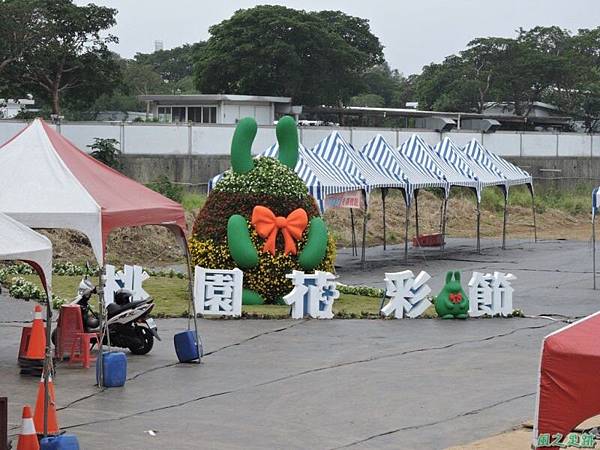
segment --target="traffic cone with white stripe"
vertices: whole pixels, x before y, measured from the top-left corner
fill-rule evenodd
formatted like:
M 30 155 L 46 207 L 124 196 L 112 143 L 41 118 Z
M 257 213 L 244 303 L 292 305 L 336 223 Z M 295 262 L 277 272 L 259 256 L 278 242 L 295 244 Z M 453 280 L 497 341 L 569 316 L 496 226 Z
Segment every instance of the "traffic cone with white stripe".
M 23 409 L 22 420 L 22 431 L 19 436 L 18 441 L 17 450 L 39 450 L 40 448 L 34 424 L 32 417 L 31 408 L 29 405 L 25 405 Z
M 48 403 L 47 426 L 47 433 L 50 435 L 54 435 L 59 433 L 55 400 L 55 391 L 51 373 L 48 378 Z M 39 384 L 34 416 L 34 427 L 40 435 L 44 432 L 44 400 L 45 394 L 44 377 L 43 374 Z
M 40 305 L 36 305 L 34 309 L 34 319 L 33 321 L 25 358 L 32 360 L 43 360 L 45 356 L 46 338 L 45 329 L 42 317 L 42 308 Z

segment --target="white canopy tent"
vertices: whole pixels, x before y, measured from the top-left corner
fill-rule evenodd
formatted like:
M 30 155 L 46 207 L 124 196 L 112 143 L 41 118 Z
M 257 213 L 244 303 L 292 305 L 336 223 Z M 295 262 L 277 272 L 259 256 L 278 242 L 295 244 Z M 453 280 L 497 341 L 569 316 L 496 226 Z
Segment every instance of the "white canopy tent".
M 50 371 L 51 365 L 51 322 L 52 314 L 51 310 L 52 288 L 52 245 L 49 239 L 4 214 L 0 213 L 0 260 L 19 260 L 27 263 L 35 269 L 41 279 L 47 297 L 46 306 L 46 344 L 44 364 L 45 396 L 44 409 L 44 435 L 47 434 L 48 386 L 47 381 L 47 375 Z

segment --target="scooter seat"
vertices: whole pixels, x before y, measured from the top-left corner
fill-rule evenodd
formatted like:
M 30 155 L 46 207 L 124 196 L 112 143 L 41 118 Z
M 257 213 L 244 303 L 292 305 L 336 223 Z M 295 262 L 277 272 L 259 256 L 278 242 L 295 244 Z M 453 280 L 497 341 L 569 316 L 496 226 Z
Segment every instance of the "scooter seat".
M 140 305 L 144 304 L 149 302 L 146 300 L 139 300 L 128 303 L 124 305 L 119 305 L 115 303 L 109 304 L 107 308 L 107 314 L 109 319 L 113 317 L 118 314 L 127 310 L 133 309 Z

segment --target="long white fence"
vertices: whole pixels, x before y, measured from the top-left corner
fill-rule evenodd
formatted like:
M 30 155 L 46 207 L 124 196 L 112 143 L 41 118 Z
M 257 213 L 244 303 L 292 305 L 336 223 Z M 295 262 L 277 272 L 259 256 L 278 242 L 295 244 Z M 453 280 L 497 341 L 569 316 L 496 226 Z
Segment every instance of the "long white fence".
M 460 147 L 475 137 L 490 150 L 502 156 L 519 157 L 585 157 L 600 156 L 600 136 L 577 133 L 521 132 L 502 131 L 490 134 L 459 130 L 443 133 L 418 129 L 363 128 L 334 127 L 300 127 L 300 140 L 306 147 L 310 148 L 322 140 L 333 130 L 339 131 L 342 136 L 356 148 L 360 148 L 379 132 L 391 145 L 398 146 L 414 133 L 420 134 L 427 143 L 434 145 L 445 136 L 449 136 Z M 126 154 L 184 155 L 189 154 L 216 155 L 229 153 L 230 142 L 235 125 L 210 125 L 122 123 L 90 122 L 71 122 L 60 124 L 60 132 L 84 151 L 96 138 L 114 138 L 120 142 L 121 151 Z M 261 126 L 258 131 L 253 147 L 255 152 L 261 152 L 275 142 L 274 126 Z M 14 121 L 0 121 L 0 143 L 5 142 L 26 126 L 26 122 Z

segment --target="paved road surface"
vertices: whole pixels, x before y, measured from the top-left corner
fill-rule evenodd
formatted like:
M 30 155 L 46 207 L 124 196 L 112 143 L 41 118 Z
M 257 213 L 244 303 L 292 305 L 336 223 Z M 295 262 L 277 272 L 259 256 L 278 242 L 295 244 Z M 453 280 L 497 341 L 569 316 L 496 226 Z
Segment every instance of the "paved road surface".
M 277 320 L 199 321 L 208 354 L 201 365 L 177 365 L 171 337 L 186 326 L 183 319 L 157 321 L 163 341 L 146 357 L 128 356 L 129 379 L 124 388 L 99 391 L 94 387 L 94 371 L 60 365 L 56 382 L 60 425 L 77 434 L 84 449 L 338 449 L 438 449 L 501 432 L 533 416 L 538 358 L 542 338 L 563 324 L 542 318 L 459 320 L 361 320 L 305 321 Z M 511 242 L 509 250 L 501 251 L 495 242 L 485 242 L 483 255 L 475 255 L 469 241 L 453 240 L 442 260 L 434 251 L 418 253 L 404 266 L 401 249 L 369 249 L 369 263 L 364 271 L 346 250 L 340 252 L 338 271 L 343 282 L 382 286 L 383 272 L 407 269 L 426 270 L 434 277 L 429 285 L 438 290 L 447 269 L 463 270 L 467 279 L 471 270 L 509 271 L 517 275 L 515 305 L 529 315 L 558 314 L 573 317 L 583 316 L 600 309 L 600 295 L 592 290 L 590 250 L 587 242 Z M 10 396 L 10 427 L 18 426 L 21 405 L 35 400 L 37 380 L 20 378 L 15 362 L 21 323 L 30 319 L 31 304 L 0 297 L 0 395 Z

